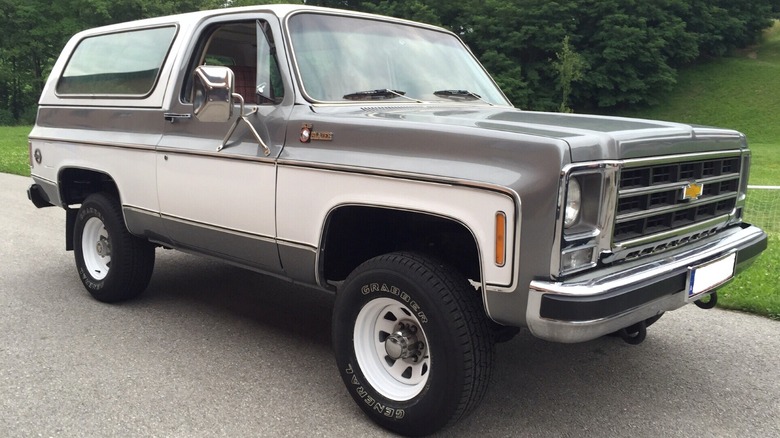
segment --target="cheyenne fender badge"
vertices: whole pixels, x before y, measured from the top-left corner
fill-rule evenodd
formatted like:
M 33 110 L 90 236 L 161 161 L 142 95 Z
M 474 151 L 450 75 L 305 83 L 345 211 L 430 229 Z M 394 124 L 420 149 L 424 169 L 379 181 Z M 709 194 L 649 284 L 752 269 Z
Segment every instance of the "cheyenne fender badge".
M 313 125 L 306 123 L 302 125 L 300 136 L 299 139 L 302 143 L 308 143 L 313 140 L 318 141 L 333 141 L 333 133 L 331 132 L 313 131 Z

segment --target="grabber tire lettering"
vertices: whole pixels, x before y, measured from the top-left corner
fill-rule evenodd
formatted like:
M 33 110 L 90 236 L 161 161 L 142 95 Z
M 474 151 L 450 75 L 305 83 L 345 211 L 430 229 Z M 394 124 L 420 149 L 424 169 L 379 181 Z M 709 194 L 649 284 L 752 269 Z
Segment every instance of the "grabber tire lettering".
M 380 256 L 363 263 L 350 274 L 337 294 L 333 318 L 333 344 L 338 367 L 348 391 L 366 415 L 385 428 L 404 435 L 417 436 L 428 435 L 459 420 L 477 406 L 485 394 L 492 370 L 494 346 L 479 294 L 462 275 L 446 264 L 420 254 L 402 252 Z

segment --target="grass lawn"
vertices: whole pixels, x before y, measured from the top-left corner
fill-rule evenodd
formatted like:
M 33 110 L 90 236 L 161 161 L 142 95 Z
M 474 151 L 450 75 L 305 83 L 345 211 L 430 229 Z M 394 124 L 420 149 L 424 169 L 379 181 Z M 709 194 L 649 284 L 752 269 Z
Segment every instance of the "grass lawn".
M 768 249 L 757 258 L 753 265 L 743 272 L 735 280 L 719 290 L 718 299 L 718 306 L 725 308 L 744 311 L 767 316 L 773 319 L 780 320 L 780 293 L 778 293 L 778 277 L 777 268 L 780 264 L 780 234 L 770 234 Z
M 31 130 L 31 126 L 18 126 L 10 127 L 2 126 L 0 129 L 0 172 L 28 176 L 30 173 L 27 141 L 27 137 Z

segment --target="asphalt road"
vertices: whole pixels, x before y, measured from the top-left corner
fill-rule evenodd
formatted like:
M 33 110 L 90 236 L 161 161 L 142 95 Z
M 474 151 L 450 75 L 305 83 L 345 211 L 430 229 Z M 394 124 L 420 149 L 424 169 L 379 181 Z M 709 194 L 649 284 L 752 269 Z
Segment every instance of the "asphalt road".
M 0 174 L 0 346 L 0 435 L 7 437 L 59 436 L 118 437 L 149 436 L 172 437 L 249 436 L 390 436 L 367 420 L 349 397 L 338 376 L 330 345 L 331 296 L 192 256 L 161 250 L 149 289 L 140 299 L 120 305 L 105 305 L 91 299 L 76 276 L 72 253 L 64 251 L 64 212 L 57 208 L 36 210 L 26 198 L 27 178 Z M 485 401 L 471 416 L 444 432 L 443 436 L 620 437 L 780 437 L 780 322 L 738 313 L 689 307 L 667 314 L 649 330 L 646 342 L 633 347 L 611 337 L 572 346 L 539 341 L 526 332 L 497 348 L 496 371 Z

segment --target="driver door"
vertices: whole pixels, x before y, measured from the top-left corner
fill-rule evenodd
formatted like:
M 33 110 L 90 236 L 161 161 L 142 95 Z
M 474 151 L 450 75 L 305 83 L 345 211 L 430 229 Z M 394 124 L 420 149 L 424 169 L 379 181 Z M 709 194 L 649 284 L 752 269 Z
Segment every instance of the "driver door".
M 268 272 L 282 272 L 276 242 L 275 213 L 276 160 L 283 146 L 286 115 L 290 107 L 284 100 L 284 82 L 281 78 L 273 49 L 272 17 L 259 17 L 255 13 L 251 20 L 205 23 L 187 75 L 166 112 L 166 128 L 157 149 L 157 185 L 161 216 L 169 243 L 178 248 L 203 253 Z M 231 69 L 235 78 L 235 90 L 246 102 L 246 108 L 239 104 L 240 99 L 233 99 L 232 117 L 228 121 L 204 122 L 194 116 L 194 71 L 200 65 L 221 65 Z M 239 123 L 229 138 L 225 139 L 243 109 L 246 114 L 257 108 L 255 112 Z

